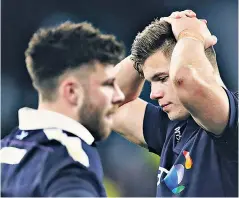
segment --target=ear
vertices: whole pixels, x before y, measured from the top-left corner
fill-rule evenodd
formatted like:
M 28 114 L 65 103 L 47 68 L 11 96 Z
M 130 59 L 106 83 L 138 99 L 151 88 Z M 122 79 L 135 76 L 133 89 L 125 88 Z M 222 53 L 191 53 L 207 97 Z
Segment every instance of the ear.
M 83 99 L 84 93 L 82 85 L 76 78 L 72 77 L 67 77 L 69 78 L 64 79 L 61 84 L 60 87 L 60 94 L 68 103 L 72 105 L 77 106 L 79 102 L 81 102 Z

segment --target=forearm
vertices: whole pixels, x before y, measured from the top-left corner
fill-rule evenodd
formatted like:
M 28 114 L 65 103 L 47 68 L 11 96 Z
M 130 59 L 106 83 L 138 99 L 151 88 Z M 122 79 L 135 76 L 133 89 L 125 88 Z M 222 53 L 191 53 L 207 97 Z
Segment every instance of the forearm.
M 190 74 L 194 71 L 201 75 L 202 79 L 207 79 L 203 76 L 208 75 L 213 75 L 213 68 L 211 64 L 207 58 L 205 54 L 204 48 L 203 44 L 199 41 L 189 38 L 184 38 L 179 40 L 174 49 L 172 55 L 171 59 L 170 72 L 170 76 L 172 80 L 176 80 L 182 72 L 180 71 L 183 70 L 187 70 L 187 68 Z
M 184 39 L 179 40 L 173 52 L 171 60 L 170 71 L 170 77 L 177 92 L 178 96 L 182 103 L 183 103 L 184 98 L 188 103 L 187 99 L 192 98 L 191 96 L 199 93 L 203 87 L 210 85 L 214 78 L 213 73 L 213 68 L 211 64 L 205 55 L 204 48 L 203 44 L 199 41 L 187 38 L 182 38 Z
M 116 66 L 116 70 L 117 68 L 118 72 L 116 76 L 116 81 L 121 89 L 125 95 L 125 102 L 123 103 L 126 103 L 135 99 L 139 96 L 142 89 L 144 83 L 144 79 L 143 78 L 139 76 L 138 72 L 134 69 L 133 64 L 134 64 L 128 55 L 128 57 L 126 58 L 118 64 Z

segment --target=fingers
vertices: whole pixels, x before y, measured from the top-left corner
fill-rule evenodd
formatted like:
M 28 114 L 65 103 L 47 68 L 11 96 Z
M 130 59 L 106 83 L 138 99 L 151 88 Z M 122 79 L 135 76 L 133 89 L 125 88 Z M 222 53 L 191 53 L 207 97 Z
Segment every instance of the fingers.
M 176 19 L 181 18 L 185 16 L 186 15 L 181 12 L 177 11 L 174 12 L 168 17 Z
M 191 18 L 196 17 L 196 13 L 191 10 L 186 10 L 182 11 L 176 11 L 172 13 L 169 17 L 177 19 L 179 18 L 186 17 L 190 17 Z
M 166 17 L 162 17 L 161 16 L 160 21 L 165 21 L 171 24 L 172 24 L 173 20 L 176 20 L 174 18 Z
M 171 25 L 172 20 L 171 20 L 167 18 L 178 19 L 185 17 L 187 17 L 191 18 L 196 17 L 196 13 L 194 11 L 190 10 L 186 10 L 182 11 L 176 11 L 172 13 L 169 17 L 163 17 L 159 19 L 162 20 L 169 22 Z M 201 20 L 205 23 L 206 23 L 208 22 L 204 19 Z
M 216 36 L 214 35 L 212 35 L 206 39 L 205 42 L 205 48 L 208 48 L 215 45 L 217 42 L 218 41 Z
M 198 19 L 201 21 L 206 24 L 207 24 L 207 20 L 205 19 Z
M 180 12 L 184 14 L 188 17 L 196 17 L 196 13 L 191 10 L 185 10 L 183 11 Z
M 179 19 L 183 17 L 178 18 L 172 17 L 162 17 L 161 16 L 160 21 L 165 21 L 171 24 L 174 19 Z M 207 20 L 205 19 L 198 19 L 205 24 L 207 24 Z

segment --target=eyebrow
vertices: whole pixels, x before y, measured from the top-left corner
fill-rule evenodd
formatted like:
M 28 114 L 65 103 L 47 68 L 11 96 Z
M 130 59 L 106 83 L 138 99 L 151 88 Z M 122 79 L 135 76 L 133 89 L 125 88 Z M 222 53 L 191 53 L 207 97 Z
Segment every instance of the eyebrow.
M 166 72 L 159 72 L 155 73 L 151 78 L 150 76 L 150 81 L 156 81 L 158 77 L 165 76 L 166 75 L 170 75 Z

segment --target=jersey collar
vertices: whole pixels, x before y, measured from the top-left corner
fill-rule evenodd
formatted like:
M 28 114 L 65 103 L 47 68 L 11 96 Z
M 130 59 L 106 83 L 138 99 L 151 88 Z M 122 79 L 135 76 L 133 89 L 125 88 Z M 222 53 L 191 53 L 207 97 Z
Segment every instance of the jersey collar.
M 90 145 L 94 142 L 94 138 L 92 135 L 83 125 L 76 121 L 64 115 L 52 111 L 44 110 L 36 110 L 31 108 L 25 107 L 20 109 L 19 109 L 18 113 L 19 121 L 19 129 L 22 130 L 31 130 L 44 129 L 57 128 L 66 131 L 75 135 L 79 137 L 89 145 Z

